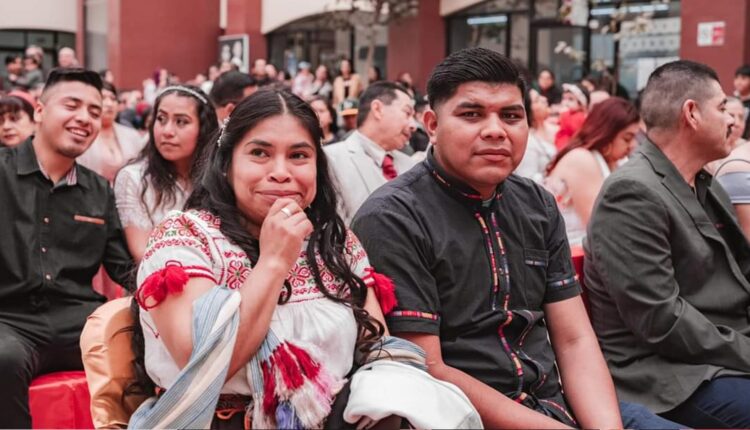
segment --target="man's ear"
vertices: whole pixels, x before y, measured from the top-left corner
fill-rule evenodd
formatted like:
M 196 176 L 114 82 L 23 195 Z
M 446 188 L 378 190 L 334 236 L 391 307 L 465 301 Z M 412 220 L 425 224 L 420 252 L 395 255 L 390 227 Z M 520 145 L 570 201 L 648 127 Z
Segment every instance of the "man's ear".
M 34 112 L 33 119 L 36 124 L 41 123 L 45 107 L 43 102 L 39 101 L 38 101 L 34 110 Z
M 371 102 L 370 107 L 370 114 L 374 119 L 378 120 L 378 121 L 382 119 L 383 115 L 383 110 L 384 106 L 381 100 L 376 99 Z
M 430 138 L 430 142 L 434 145 L 436 142 L 436 132 L 438 121 L 437 114 L 431 108 L 427 108 L 424 112 L 423 117 L 423 122 L 427 133 Z
M 700 113 L 698 105 L 693 99 L 689 99 L 684 102 L 682 106 L 681 113 L 682 118 L 687 126 L 694 130 L 698 130 L 699 126 Z
M 232 113 L 236 106 L 233 102 L 230 102 L 225 105 L 227 116 L 228 117 Z

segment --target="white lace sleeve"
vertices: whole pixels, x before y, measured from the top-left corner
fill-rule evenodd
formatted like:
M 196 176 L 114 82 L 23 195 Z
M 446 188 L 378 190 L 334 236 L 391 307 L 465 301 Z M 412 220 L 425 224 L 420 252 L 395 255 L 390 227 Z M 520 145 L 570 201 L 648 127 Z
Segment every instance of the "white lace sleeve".
M 149 216 L 141 197 L 142 189 L 142 185 L 141 180 L 138 174 L 140 170 L 137 165 L 129 165 L 122 169 L 116 177 L 114 186 L 116 205 L 123 228 L 128 227 L 136 227 L 148 230 L 152 230 L 154 226 Z

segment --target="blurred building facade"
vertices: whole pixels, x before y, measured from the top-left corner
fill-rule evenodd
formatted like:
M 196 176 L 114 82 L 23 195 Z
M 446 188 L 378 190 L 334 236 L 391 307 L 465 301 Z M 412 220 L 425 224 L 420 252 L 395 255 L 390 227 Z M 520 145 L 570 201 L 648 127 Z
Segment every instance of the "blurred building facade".
M 349 1 L 329 0 L 0 0 L 0 56 L 22 52 L 26 45 L 39 44 L 45 51 L 45 69 L 54 66 L 56 50 L 63 46 L 75 47 L 81 63 L 93 69 L 111 69 L 120 87 L 134 88 L 161 66 L 188 80 L 218 60 L 218 37 L 225 35 L 247 35 L 249 59 L 266 58 L 278 67 L 293 73 L 300 61 L 327 65 L 334 74 L 342 57 L 352 60 L 356 71 L 363 74 L 371 36 L 374 42 L 374 63 L 387 78 L 394 79 L 403 72 L 411 73 L 418 87 L 423 88 L 432 67 L 448 53 L 470 46 L 482 46 L 504 53 L 534 72 L 544 67 L 551 68 L 561 81 L 574 81 L 603 68 L 615 70 L 624 86 L 632 93 L 641 88 L 651 70 L 666 61 L 682 57 L 704 62 L 716 68 L 728 90 L 735 67 L 750 60 L 750 0 L 487 0 L 414 0 L 416 14 L 369 29 L 366 9 L 351 16 L 348 23 L 340 22 Z M 603 31 L 615 19 L 619 25 L 609 31 Z

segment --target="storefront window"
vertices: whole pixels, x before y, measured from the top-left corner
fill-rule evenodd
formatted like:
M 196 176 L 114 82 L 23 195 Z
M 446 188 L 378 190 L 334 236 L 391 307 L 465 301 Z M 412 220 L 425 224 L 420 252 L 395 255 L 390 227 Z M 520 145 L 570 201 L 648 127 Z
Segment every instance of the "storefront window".
M 529 20 L 528 16 L 531 0 L 496 0 L 492 1 L 485 1 L 456 13 L 448 19 L 448 49 L 450 53 L 469 47 L 482 47 L 500 52 L 525 63 L 528 59 Z
M 450 42 L 449 50 L 452 52 L 465 48 L 472 47 L 481 47 L 490 49 L 507 55 L 507 50 L 509 19 L 508 15 L 502 14 L 493 15 L 462 17 L 451 18 L 449 25 L 450 30 L 449 37 Z
M 75 48 L 75 34 L 64 32 L 36 30 L 31 31 L 25 30 L 0 30 L 0 60 L 3 65 L 6 55 L 24 55 L 26 47 L 33 44 L 37 45 L 43 48 L 44 54 L 42 67 L 47 70 L 51 69 L 55 65 L 56 53 L 59 48 L 66 46 Z
M 560 0 L 536 0 L 534 4 L 534 17 L 537 19 L 555 19 L 558 17 L 560 5 Z
M 579 80 L 583 77 L 584 69 L 583 63 L 564 54 L 555 52 L 556 47 L 560 41 L 578 51 L 584 51 L 584 30 L 579 27 L 561 27 L 541 28 L 537 29 L 537 71 L 546 68 L 552 70 L 555 74 L 558 83 L 567 82 L 574 82 Z
M 364 31 L 353 28 L 333 29 L 325 15 L 305 19 L 292 23 L 273 32 L 268 36 L 269 50 L 269 58 L 271 63 L 293 75 L 296 71 L 297 65 L 302 61 L 308 61 L 315 67 L 320 64 L 326 65 L 332 78 L 336 76 L 340 60 L 346 58 L 352 60 L 356 73 L 366 73 L 365 64 L 369 42 L 368 38 Z M 379 67 L 383 74 L 386 70 L 387 28 L 383 26 L 375 26 L 375 46 L 374 65 Z
M 662 64 L 679 58 L 680 38 L 680 1 L 674 1 L 666 3 L 642 2 L 629 2 L 618 10 L 615 1 L 599 1 L 591 11 L 591 19 L 596 22 L 591 41 L 591 56 L 592 66 L 604 65 L 611 67 L 617 63 L 618 80 L 628 91 L 633 98 L 645 85 L 648 77 L 655 68 Z M 610 25 L 612 17 L 616 12 L 624 12 L 626 17 L 619 23 L 620 36 L 618 45 L 610 31 L 603 35 L 600 29 Z

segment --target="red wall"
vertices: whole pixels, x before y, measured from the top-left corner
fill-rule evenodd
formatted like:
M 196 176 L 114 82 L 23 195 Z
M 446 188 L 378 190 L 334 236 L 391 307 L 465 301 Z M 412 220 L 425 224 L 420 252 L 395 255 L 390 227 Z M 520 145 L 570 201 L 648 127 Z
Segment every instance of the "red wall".
M 204 0 L 110 0 L 109 6 L 108 63 L 115 76 L 117 86 L 125 89 L 132 88 L 140 88 L 144 79 L 151 76 L 156 68 L 163 67 L 176 74 L 184 81 L 193 79 L 198 72 L 205 73 L 209 65 L 216 62 L 218 37 L 220 33 L 218 1 Z
M 251 67 L 254 60 L 258 58 L 267 58 L 267 44 L 265 36 L 261 32 L 261 20 L 262 0 L 228 0 L 227 5 L 227 27 L 225 32 L 227 35 L 240 34 L 248 34 L 249 38 L 249 54 Z
M 388 79 L 395 80 L 402 72 L 409 72 L 412 76 L 415 85 L 423 94 L 426 87 L 427 80 L 433 68 L 445 57 L 446 47 L 444 19 L 439 15 L 439 0 L 420 0 L 418 16 L 405 19 L 391 25 L 388 32 L 387 73 Z
M 681 41 L 680 58 L 701 62 L 708 65 L 715 69 L 719 75 L 723 88 L 730 94 L 734 91 L 732 83 L 735 70 L 744 63 L 750 63 L 750 0 L 681 0 Z M 698 22 L 724 21 L 726 25 L 724 46 L 698 47 L 697 42 Z
M 77 14 L 76 37 L 76 42 L 75 49 L 77 58 L 80 65 L 85 65 L 85 11 L 84 0 L 77 0 Z

